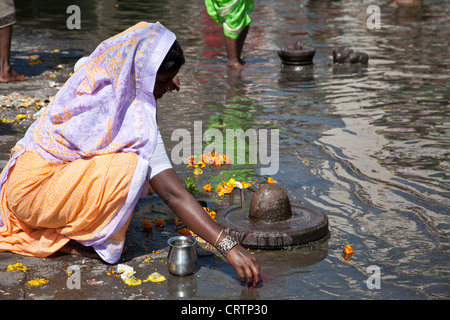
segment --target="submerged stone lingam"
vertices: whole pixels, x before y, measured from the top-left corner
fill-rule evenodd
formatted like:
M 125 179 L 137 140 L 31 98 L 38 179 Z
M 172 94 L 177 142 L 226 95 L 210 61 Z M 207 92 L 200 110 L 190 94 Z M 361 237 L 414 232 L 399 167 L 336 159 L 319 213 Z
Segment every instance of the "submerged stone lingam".
M 225 231 L 238 241 L 244 247 L 255 249 L 290 249 L 323 239 L 328 235 L 328 218 L 323 212 L 303 205 L 297 201 L 291 201 L 283 189 L 275 184 L 267 184 L 255 189 L 251 187 L 244 189 L 235 188 L 231 194 L 231 205 L 219 211 L 216 217 L 218 224 L 225 228 Z
M 313 63 L 313 58 L 315 54 L 315 49 L 303 47 L 302 41 L 298 41 L 293 48 L 284 47 L 278 50 L 278 54 L 283 63 L 289 65 L 307 65 Z
M 348 47 L 338 47 L 333 49 L 333 63 L 336 64 L 367 64 L 369 59 L 369 57 L 367 53 L 361 52 L 356 52 L 352 49 Z

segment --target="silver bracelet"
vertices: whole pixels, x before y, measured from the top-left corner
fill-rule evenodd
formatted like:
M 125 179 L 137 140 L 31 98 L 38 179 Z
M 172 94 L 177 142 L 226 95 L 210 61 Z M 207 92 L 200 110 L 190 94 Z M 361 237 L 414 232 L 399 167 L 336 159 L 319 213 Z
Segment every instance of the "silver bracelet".
M 233 239 L 229 236 L 227 236 L 218 244 L 217 249 L 223 256 L 227 256 L 226 255 L 232 248 L 238 244 L 238 242 Z

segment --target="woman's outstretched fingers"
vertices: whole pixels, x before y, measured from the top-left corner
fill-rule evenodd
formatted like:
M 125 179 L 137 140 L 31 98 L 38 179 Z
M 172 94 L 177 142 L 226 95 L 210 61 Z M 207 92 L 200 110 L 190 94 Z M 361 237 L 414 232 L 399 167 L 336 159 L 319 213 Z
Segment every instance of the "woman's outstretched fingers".
M 247 285 L 256 285 L 260 283 L 260 270 L 258 262 L 256 258 L 249 252 L 239 245 L 238 245 L 228 253 L 226 257 L 233 266 L 238 274 L 240 281 L 244 283 L 247 278 Z

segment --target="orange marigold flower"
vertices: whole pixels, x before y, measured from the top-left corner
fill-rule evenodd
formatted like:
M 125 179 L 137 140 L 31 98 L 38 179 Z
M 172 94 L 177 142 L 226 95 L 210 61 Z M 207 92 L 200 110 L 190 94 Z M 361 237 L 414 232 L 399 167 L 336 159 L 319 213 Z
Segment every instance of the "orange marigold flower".
M 159 219 L 155 222 L 155 227 L 157 227 L 164 228 L 166 224 L 166 222 L 164 221 L 165 220 Z
M 207 207 L 203 207 L 203 208 L 208 215 L 213 219 L 215 219 L 216 215 L 216 212 L 211 210 Z
M 143 228 L 146 230 L 151 230 L 153 227 L 153 225 L 151 221 L 149 220 L 144 220 L 142 223 Z
M 344 253 L 347 254 L 352 254 L 353 252 L 353 250 L 351 246 L 349 245 L 345 245 L 344 249 Z
M 206 185 L 203 187 L 203 190 L 206 192 L 211 192 L 212 190 L 212 184 L 210 183 Z
M 253 185 L 251 184 L 253 183 L 246 182 L 242 182 L 242 188 L 245 189 Z
M 223 163 L 228 164 L 232 163 L 231 162 L 231 158 L 227 156 L 223 155 Z
M 215 219 L 216 215 L 216 212 L 214 211 L 209 211 L 208 213 L 211 218 L 214 219 Z
M 219 196 L 223 196 L 222 195 L 231 193 L 236 184 L 236 182 L 234 178 L 231 178 L 228 182 L 222 181 L 217 188 L 218 193 L 219 191 Z
M 269 177 L 267 181 L 269 182 L 267 183 L 273 184 L 271 183 L 276 183 L 274 179 L 270 177 Z
M 201 161 L 203 162 L 194 165 L 194 167 L 198 168 L 202 168 L 206 166 L 205 162 Z
M 184 228 L 180 230 L 181 234 L 185 236 L 187 236 L 191 235 L 191 231 L 189 229 L 185 228 Z

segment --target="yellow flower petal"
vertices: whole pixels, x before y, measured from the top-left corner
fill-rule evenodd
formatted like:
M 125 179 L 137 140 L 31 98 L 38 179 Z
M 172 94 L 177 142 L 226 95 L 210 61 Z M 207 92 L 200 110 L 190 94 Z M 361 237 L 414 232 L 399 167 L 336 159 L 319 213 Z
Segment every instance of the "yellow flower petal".
M 35 279 L 28 281 L 26 285 L 29 287 L 33 287 L 45 285 L 50 282 L 49 281 L 49 280 L 42 278 L 35 278 Z
M 132 277 L 128 277 L 124 279 L 124 281 L 127 285 L 132 286 L 140 285 L 142 282 L 141 280 L 136 278 L 133 275 Z
M 22 263 L 17 263 L 13 265 L 12 264 L 8 265 L 7 270 L 8 271 L 17 271 L 15 270 L 23 271 L 25 272 L 29 270 L 29 268 L 26 268 L 28 267 L 22 265 Z
M 144 280 L 144 282 L 161 282 L 166 280 L 166 278 L 162 275 L 157 272 L 155 272 L 150 275 L 149 275 L 147 279 Z

